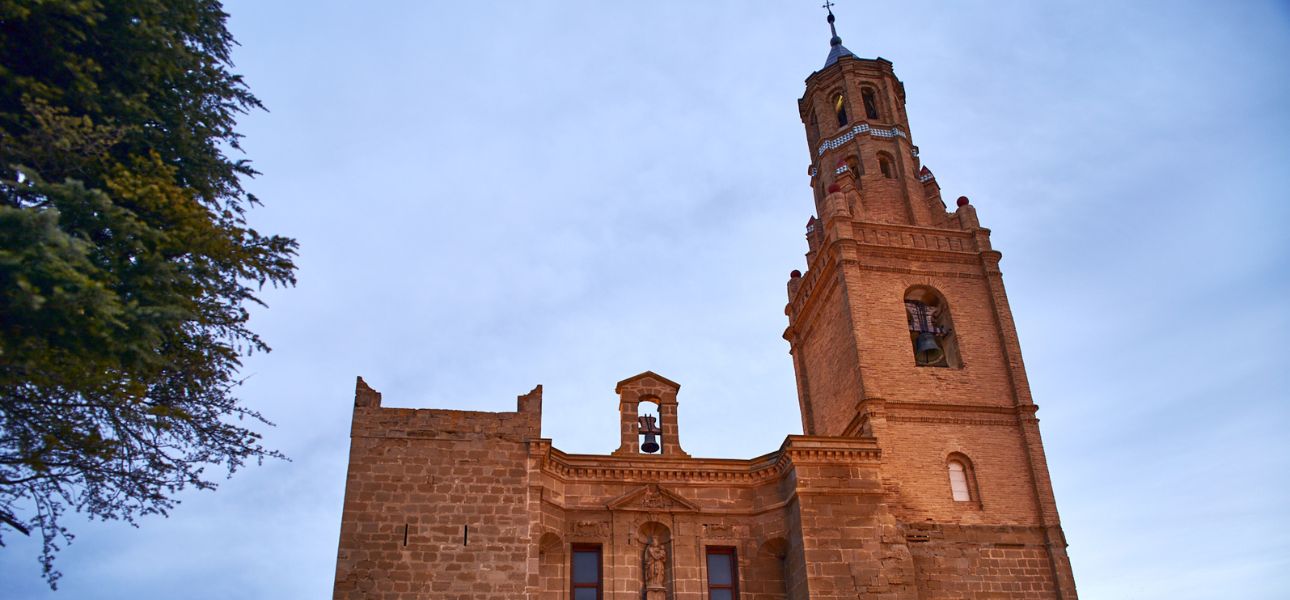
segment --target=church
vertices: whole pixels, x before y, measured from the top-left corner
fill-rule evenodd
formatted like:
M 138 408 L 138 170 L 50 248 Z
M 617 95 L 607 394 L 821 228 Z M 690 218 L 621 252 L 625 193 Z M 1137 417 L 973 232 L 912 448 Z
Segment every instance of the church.
M 746 459 L 706 459 L 686 453 L 677 420 L 681 384 L 649 370 L 618 381 L 620 446 L 608 455 L 570 454 L 542 435 L 542 388 L 518 397 L 515 412 L 385 408 L 379 393 L 358 379 L 334 591 L 336 599 L 587 600 L 814 600 L 1073 599 L 1077 596 L 1022 357 L 999 266 L 1001 257 L 966 196 L 949 211 L 935 177 L 910 139 L 903 86 L 888 60 L 859 58 L 843 46 L 830 11 L 831 47 L 821 69 L 808 76 L 798 106 L 809 150 L 813 213 L 806 222 L 806 269 L 788 275 L 785 332 L 796 376 L 803 435 L 789 435 L 773 453 Z

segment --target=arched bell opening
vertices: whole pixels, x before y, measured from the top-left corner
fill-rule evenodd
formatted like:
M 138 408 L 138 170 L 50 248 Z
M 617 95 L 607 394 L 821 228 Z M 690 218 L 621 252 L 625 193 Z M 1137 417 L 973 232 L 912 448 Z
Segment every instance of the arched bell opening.
M 948 303 L 938 291 L 928 286 L 915 286 L 907 290 L 904 297 L 909 333 L 916 365 L 920 367 L 961 367 L 962 363 Z
M 867 120 L 880 120 L 880 115 L 875 90 L 870 87 L 865 87 L 861 89 L 862 102 Z
M 680 385 L 652 372 L 647 371 L 618 383 L 614 391 L 619 394 L 620 434 L 620 446 L 613 454 L 619 456 L 635 456 L 656 455 L 670 457 L 688 457 L 679 444 L 676 394 Z M 649 449 L 658 448 L 653 452 L 642 451 L 642 445 L 648 444 Z
M 830 104 L 836 118 L 838 128 L 845 126 L 849 123 L 849 119 L 847 109 L 847 102 L 846 95 L 841 91 L 835 91 L 830 96 Z
M 637 425 L 639 440 L 639 451 L 644 454 L 658 454 L 661 450 L 662 423 L 661 418 L 660 403 L 658 399 L 652 396 L 641 397 L 637 405 Z

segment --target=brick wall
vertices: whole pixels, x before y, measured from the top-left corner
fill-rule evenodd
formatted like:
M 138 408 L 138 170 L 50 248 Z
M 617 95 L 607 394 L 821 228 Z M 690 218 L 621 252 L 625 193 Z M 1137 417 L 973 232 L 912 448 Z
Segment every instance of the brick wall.
M 843 431 L 854 415 L 856 405 L 861 397 L 859 364 L 851 329 L 847 325 L 851 320 L 846 299 L 831 279 L 820 283 L 819 313 L 799 333 L 801 342 L 795 345 L 793 350 L 800 366 L 797 370 L 799 386 L 809 397 L 811 421 L 805 431 L 818 435 L 837 435 Z

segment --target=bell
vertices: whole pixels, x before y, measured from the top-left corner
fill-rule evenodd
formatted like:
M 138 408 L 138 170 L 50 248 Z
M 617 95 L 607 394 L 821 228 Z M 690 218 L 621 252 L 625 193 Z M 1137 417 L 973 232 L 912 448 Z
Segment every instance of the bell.
M 934 334 L 929 332 L 920 332 L 916 340 L 915 349 L 916 354 L 919 359 L 919 364 L 934 364 L 940 361 L 944 357 L 944 352 L 936 342 Z
M 654 416 L 650 415 L 646 415 L 638 418 L 638 433 L 646 438 L 639 448 L 644 453 L 654 453 L 658 452 L 660 448 L 656 436 L 661 433 Z

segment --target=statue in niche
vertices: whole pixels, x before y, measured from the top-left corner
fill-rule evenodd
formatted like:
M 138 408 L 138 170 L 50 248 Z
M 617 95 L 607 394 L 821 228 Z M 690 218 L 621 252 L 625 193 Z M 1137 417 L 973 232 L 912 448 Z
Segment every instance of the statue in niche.
M 645 584 L 648 600 L 665 599 L 667 551 L 659 542 L 656 537 L 652 537 L 647 545 L 645 553 Z

